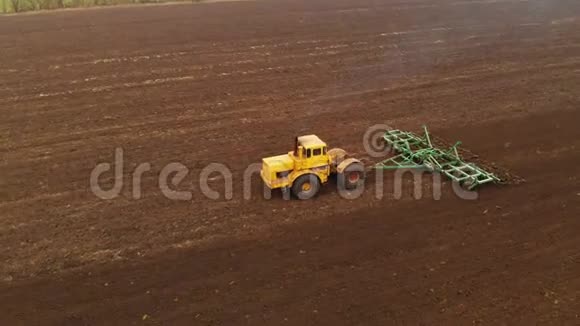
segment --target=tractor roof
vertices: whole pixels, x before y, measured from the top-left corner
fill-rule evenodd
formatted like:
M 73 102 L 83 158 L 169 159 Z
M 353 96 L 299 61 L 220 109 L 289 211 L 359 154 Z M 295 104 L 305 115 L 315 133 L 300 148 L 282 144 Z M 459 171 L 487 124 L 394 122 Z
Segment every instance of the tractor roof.
M 326 146 L 326 143 L 321 140 L 318 136 L 314 135 L 304 135 L 306 136 L 302 136 L 298 137 L 298 141 L 302 146 L 307 147 L 313 147 Z

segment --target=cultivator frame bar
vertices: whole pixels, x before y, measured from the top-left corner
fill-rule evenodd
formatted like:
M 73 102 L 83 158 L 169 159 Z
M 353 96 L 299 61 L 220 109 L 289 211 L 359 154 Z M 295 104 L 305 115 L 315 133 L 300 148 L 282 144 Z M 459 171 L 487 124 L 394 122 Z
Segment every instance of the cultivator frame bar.
M 471 190 L 482 184 L 499 182 L 501 180 L 497 176 L 479 167 L 473 163 L 464 162 L 458 153 L 457 149 L 461 142 L 456 142 L 453 146 L 446 150 L 433 146 L 426 126 L 423 126 L 425 136 L 421 137 L 413 133 L 399 130 L 389 130 L 384 133 L 383 138 L 388 145 L 391 146 L 396 155 L 376 164 L 374 168 L 387 170 L 392 169 L 424 169 L 432 172 L 435 171 L 444 175 L 468 189 Z

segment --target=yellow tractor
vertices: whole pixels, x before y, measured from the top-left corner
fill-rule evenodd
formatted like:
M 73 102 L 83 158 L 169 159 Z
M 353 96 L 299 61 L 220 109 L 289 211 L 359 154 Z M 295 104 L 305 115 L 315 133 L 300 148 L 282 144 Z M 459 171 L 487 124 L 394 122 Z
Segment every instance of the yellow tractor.
M 315 135 L 308 135 L 296 137 L 294 150 L 286 154 L 264 158 L 262 162 L 261 177 L 266 185 L 271 189 L 280 189 L 285 193 L 291 192 L 296 197 L 303 200 L 312 198 L 319 192 L 321 185 L 327 183 L 330 175 L 336 174 L 338 187 L 349 190 L 362 186 L 365 175 L 364 166 L 360 161 L 354 158 L 348 158 L 344 150 L 337 148 L 328 150 L 325 142 Z

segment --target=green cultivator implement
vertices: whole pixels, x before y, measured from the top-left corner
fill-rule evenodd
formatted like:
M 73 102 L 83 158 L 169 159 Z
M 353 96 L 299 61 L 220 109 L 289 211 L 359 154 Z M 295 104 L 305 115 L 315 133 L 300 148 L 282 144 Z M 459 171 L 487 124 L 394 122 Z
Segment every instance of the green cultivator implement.
M 445 150 L 433 146 L 427 128 L 424 127 L 424 137 L 418 136 L 412 133 L 399 130 L 390 130 L 386 132 L 383 137 L 387 144 L 391 146 L 396 155 L 375 165 L 376 169 L 424 169 L 440 173 L 470 190 L 482 184 L 493 182 L 500 182 L 499 178 L 472 163 L 464 162 L 458 153 L 457 148 L 462 142 L 458 142 L 450 148 Z

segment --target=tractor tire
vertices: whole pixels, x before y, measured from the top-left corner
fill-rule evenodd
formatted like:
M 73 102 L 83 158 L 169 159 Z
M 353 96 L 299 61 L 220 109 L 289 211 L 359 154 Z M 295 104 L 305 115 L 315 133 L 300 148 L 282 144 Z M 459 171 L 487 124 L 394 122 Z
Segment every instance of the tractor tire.
M 320 189 L 321 185 L 319 180 L 317 176 L 313 174 L 306 174 L 299 177 L 293 182 L 292 187 L 292 192 L 298 199 L 303 200 L 307 200 L 312 198 L 316 196 Z
M 337 176 L 337 180 L 338 186 L 342 189 L 349 190 L 353 190 L 364 185 L 365 174 L 365 170 L 363 164 L 359 162 L 354 162 L 347 165 Z

